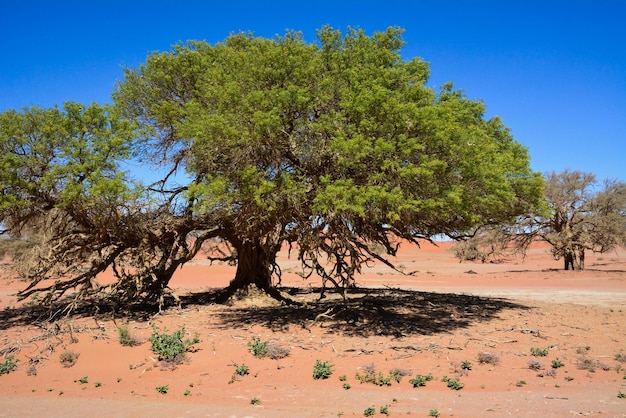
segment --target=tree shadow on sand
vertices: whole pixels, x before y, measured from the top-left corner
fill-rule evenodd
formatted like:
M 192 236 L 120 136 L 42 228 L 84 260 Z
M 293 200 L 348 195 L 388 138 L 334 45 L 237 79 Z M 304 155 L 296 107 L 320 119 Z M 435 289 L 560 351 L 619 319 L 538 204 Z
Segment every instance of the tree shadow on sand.
M 236 329 L 244 326 L 259 325 L 275 331 L 286 332 L 290 326 L 298 326 L 307 329 L 317 326 L 348 336 L 366 337 L 375 335 L 397 337 L 443 333 L 466 328 L 477 322 L 493 320 L 503 310 L 525 310 L 529 307 L 500 298 L 490 298 L 461 294 L 424 292 L 400 289 L 380 288 L 351 288 L 345 301 L 335 292 L 327 291 L 328 298 L 317 300 L 321 289 L 307 288 L 281 288 L 283 292 L 299 303 L 291 305 L 280 304 L 266 295 L 249 297 L 241 303 L 219 304 L 224 294 L 222 289 L 180 296 L 178 304 L 171 301 L 164 310 L 182 309 L 201 306 L 217 310 L 217 326 L 223 329 Z M 70 317 L 125 317 L 140 321 L 148 321 L 160 311 L 157 305 L 135 305 L 122 307 L 87 301 L 71 312 Z M 55 308 L 33 305 L 5 309 L 0 312 L 0 331 L 15 327 L 51 322 L 68 316 L 60 313 L 62 304 Z
M 494 319 L 501 311 L 509 309 L 526 310 L 530 308 L 499 298 L 490 298 L 459 294 L 422 292 L 402 289 L 359 288 L 350 290 L 349 297 L 345 301 L 335 294 L 325 299 L 300 305 L 232 307 L 222 312 L 218 320 L 219 327 L 229 329 L 250 325 L 260 325 L 275 331 L 286 331 L 293 325 L 308 329 L 313 326 L 323 327 L 329 332 L 334 332 L 349 336 L 369 337 L 377 335 L 381 336 L 400 337 L 414 335 L 426 335 L 450 332 L 468 327 L 475 323 Z M 293 297 L 315 295 L 319 295 L 318 291 L 292 288 L 286 290 Z

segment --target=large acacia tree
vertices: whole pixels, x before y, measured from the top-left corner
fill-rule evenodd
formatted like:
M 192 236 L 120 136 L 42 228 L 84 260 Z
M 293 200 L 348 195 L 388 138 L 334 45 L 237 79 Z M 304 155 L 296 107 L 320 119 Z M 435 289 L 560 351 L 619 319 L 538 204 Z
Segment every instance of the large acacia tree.
M 128 268 L 116 288 L 124 295 L 154 295 L 166 288 L 173 270 L 194 256 L 208 239 L 218 243 L 212 257 L 237 263 L 237 270 L 230 287 L 231 291 L 253 285 L 272 293 L 277 251 L 285 244 L 292 245 L 306 272 L 346 288 L 365 262 L 395 254 L 399 241 L 429 239 L 440 234 L 456 236 L 477 226 L 503 223 L 531 210 L 541 199 L 542 177 L 530 170 L 527 150 L 515 141 L 499 118 L 485 119 L 483 102 L 470 100 L 450 84 L 436 89 L 427 86 L 429 67 L 422 59 L 404 60 L 400 54 L 402 29 L 393 28 L 368 36 L 363 31 L 350 29 L 345 34 L 328 27 L 319 30 L 317 42 L 308 43 L 295 31 L 272 39 L 259 38 L 246 33 L 232 35 L 216 45 L 196 41 L 178 45 L 168 52 L 151 54 L 140 67 L 127 69 L 114 94 L 115 111 L 136 129 L 129 150 L 155 175 L 163 175 L 148 187 L 134 188 L 133 203 L 113 211 L 124 221 L 117 221 L 121 253 L 104 260 L 114 266 L 123 255 L 148 266 L 144 269 Z M 65 284 L 91 286 L 93 276 L 83 275 Z M 54 204 L 55 209 L 66 214 L 63 204 Z M 68 257 L 68 263 L 79 263 L 79 258 Z M 122 238 L 127 233 L 135 240 Z

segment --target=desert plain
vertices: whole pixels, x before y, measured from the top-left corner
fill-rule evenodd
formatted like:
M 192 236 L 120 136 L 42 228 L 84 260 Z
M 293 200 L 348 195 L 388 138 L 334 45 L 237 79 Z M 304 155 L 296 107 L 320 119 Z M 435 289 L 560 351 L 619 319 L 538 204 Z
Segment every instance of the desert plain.
M 216 293 L 234 277 L 235 266 L 211 265 L 201 257 L 180 269 L 170 284 L 181 303 L 171 303 L 161 312 L 140 309 L 121 314 L 90 307 L 48 322 L 49 314 L 27 301 L 18 302 L 15 295 L 26 284 L 10 277 L 4 268 L 0 278 L 0 363 L 16 361 L 16 369 L 0 376 L 0 417 L 349 417 L 353 416 L 528 417 L 626 417 L 626 249 L 587 256 L 585 271 L 562 271 L 562 262 L 552 259 L 547 245 L 533 245 L 526 257 L 512 256 L 497 263 L 458 262 L 450 250 L 451 243 L 427 244 L 402 246 L 394 262 L 409 274 L 401 274 L 381 264 L 371 264 L 359 275 L 345 302 L 335 291 L 318 301 L 320 278 L 302 279 L 297 262 L 285 249 L 278 257 L 282 272 L 281 291 L 302 304 L 288 307 L 259 294 L 227 304 L 216 303 Z M 184 329 L 186 337 L 198 339 L 179 363 L 160 361 L 148 342 L 155 328 L 166 333 Z M 281 358 L 256 358 L 249 349 L 254 339 L 280 348 Z M 330 366 L 331 374 L 325 379 L 312 378 L 317 360 Z M 122 346 L 118 329 L 125 328 L 138 345 Z M 59 360 L 65 352 L 76 353 L 76 363 L 68 368 Z M 410 382 L 418 376 L 433 376 L 421 387 Z M 235 374 L 239 366 L 247 366 L 248 374 Z M 450 381 L 457 382 L 456 389 L 447 386 Z

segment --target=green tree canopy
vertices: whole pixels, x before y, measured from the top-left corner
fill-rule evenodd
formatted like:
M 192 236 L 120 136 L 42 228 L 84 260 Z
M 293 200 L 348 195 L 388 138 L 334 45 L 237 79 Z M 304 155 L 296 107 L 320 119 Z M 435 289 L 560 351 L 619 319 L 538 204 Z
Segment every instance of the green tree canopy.
M 400 240 L 418 241 L 442 234 L 457 236 L 478 226 L 502 223 L 531 210 L 541 199 L 542 177 L 530 170 L 528 154 L 498 118 L 486 119 L 483 102 L 470 100 L 450 83 L 438 89 L 428 88 L 429 66 L 420 59 L 402 60 L 402 29 L 394 28 L 368 36 L 361 30 L 350 29 L 344 34 L 327 26 L 317 32 L 317 42 L 307 43 L 299 33 L 293 32 L 267 40 L 244 32 L 213 45 L 198 40 L 178 45 L 168 52 L 150 54 L 143 65 L 128 70 L 114 93 L 116 111 L 136 127 L 137 141 L 127 142 L 142 162 L 164 177 L 149 186 L 136 202 L 153 223 L 144 230 L 154 247 L 166 235 L 169 248 L 186 248 L 184 253 L 162 249 L 158 252 L 167 263 L 150 273 L 149 289 L 165 289 L 171 274 L 160 274 L 190 259 L 208 238 L 218 238 L 223 255 L 213 257 L 238 263 L 231 290 L 253 285 L 272 292 L 276 253 L 284 243 L 293 245 L 308 275 L 317 275 L 344 288 L 352 284 L 362 265 L 372 259 L 386 260 L 372 245 L 383 246 L 387 255 L 394 255 Z M 147 288 L 138 275 L 133 275 L 133 294 L 156 294 Z M 6 209 L 23 211 L 15 202 L 7 202 Z M 73 195 L 70 183 L 58 192 Z M 65 198 L 52 206 L 65 211 Z M 101 150 L 93 149 L 94 158 L 103 158 Z M 116 209 L 116 216 L 135 212 Z M 161 229 L 171 231 L 170 235 L 153 232 Z M 13 192 L 5 191 L 8 200 L 13 199 Z

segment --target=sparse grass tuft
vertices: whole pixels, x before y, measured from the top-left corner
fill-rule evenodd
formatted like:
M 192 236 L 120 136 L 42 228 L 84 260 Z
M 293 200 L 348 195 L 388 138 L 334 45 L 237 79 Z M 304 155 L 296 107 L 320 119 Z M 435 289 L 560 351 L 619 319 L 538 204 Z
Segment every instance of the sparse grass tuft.
M 127 325 L 124 325 L 117 328 L 118 330 L 118 335 L 119 341 L 122 346 L 133 347 L 141 344 L 137 339 L 133 337 Z
M 68 350 L 66 350 L 60 354 L 59 360 L 62 365 L 67 368 L 71 367 L 75 365 L 79 356 L 79 354 L 75 352 Z
M 468 371 L 472 369 L 472 365 L 471 362 L 466 360 L 461 362 L 461 369 L 466 370 Z
M 529 360 L 528 361 L 528 367 L 530 370 L 537 371 L 538 371 L 544 368 L 543 367 L 542 365 L 539 361 L 533 359 Z
M 480 352 L 477 359 L 480 365 L 481 364 L 489 364 L 494 365 L 494 366 L 498 364 L 500 360 L 498 356 L 487 352 Z
M 276 344 L 269 343 L 267 347 L 267 356 L 270 358 L 275 360 L 280 359 L 287 357 L 290 353 L 290 349 L 286 347 Z

